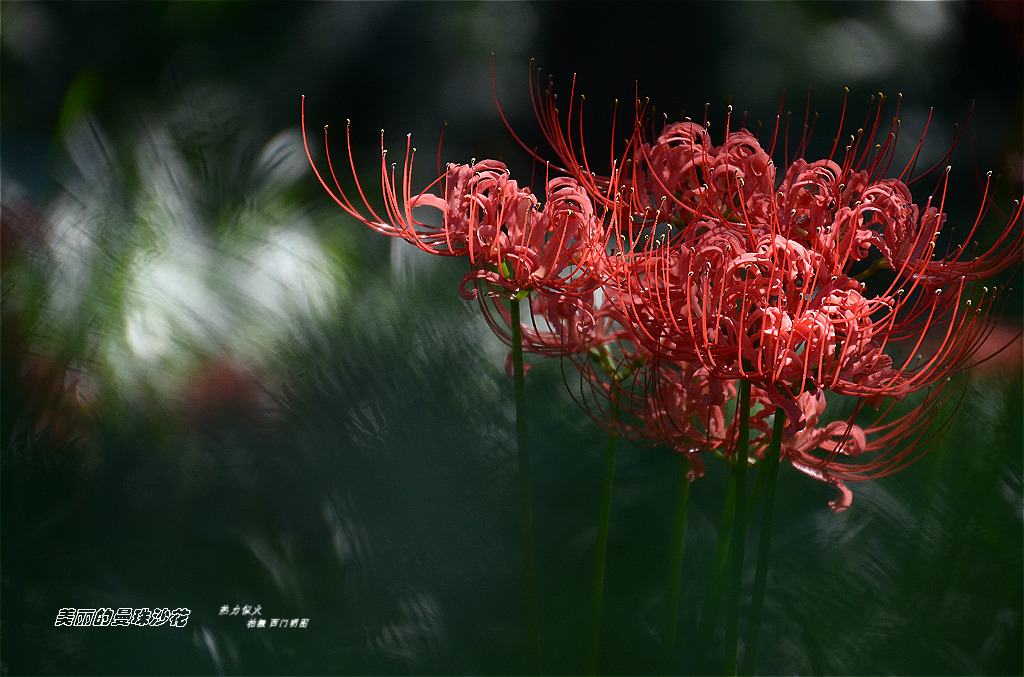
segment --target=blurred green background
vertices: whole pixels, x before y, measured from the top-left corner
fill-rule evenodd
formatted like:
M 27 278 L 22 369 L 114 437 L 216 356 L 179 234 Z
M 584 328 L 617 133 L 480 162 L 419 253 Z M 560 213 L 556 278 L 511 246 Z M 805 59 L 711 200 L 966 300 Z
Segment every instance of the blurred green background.
M 443 126 L 442 162 L 501 157 L 525 180 L 535 168 L 501 123 L 492 95 L 491 58 L 503 111 L 527 144 L 541 143 L 528 95 L 531 57 L 566 96 L 573 73 L 586 100 L 585 137 L 597 160 L 605 160 L 614 101 L 647 96 L 671 118 L 705 110 L 720 134 L 726 102 L 771 125 L 784 91 L 798 129 L 811 85 L 820 143 L 830 148 L 846 86 L 854 119 L 865 113 L 872 93 L 903 94 L 901 159 L 908 158 L 933 105 L 923 164 L 940 160 L 975 102 L 967 132 L 954 157 L 947 211 L 953 228 L 970 227 L 980 200 L 978 177 L 990 169 L 1001 175 L 1000 205 L 1021 192 L 1024 32 L 1021 3 L 315 3 L 1 2 L 0 8 L 0 161 L 2 165 L 2 600 L 0 673 L 13 674 L 507 674 L 526 670 L 511 382 L 504 376 L 504 348 L 457 290 L 462 263 L 419 256 L 341 215 L 309 171 L 298 130 L 301 94 L 316 144 L 327 122 L 340 152 L 347 118 L 364 179 L 377 177 L 380 128 L 396 154 L 410 131 L 420 148 L 418 176 L 429 182 Z M 969 381 L 951 429 L 930 455 L 897 476 L 854 485 L 854 505 L 840 516 L 828 510 L 833 491 L 783 466 L 758 671 L 762 674 L 1022 674 L 1022 369 L 1019 343 Z M 535 359 L 527 380 L 544 672 L 582 670 L 605 438 L 566 394 L 558 363 Z M 657 673 L 677 463 L 669 450 L 622 446 L 616 470 L 600 670 L 609 674 Z M 723 507 L 728 472 L 714 464 L 692 489 L 676 672 L 697 672 L 695 639 Z M 184 628 L 55 628 L 54 618 L 65 608 L 184 607 L 192 611 Z M 306 629 L 247 628 L 243 617 L 221 615 L 223 605 L 260 605 L 262 617 L 308 618 Z M 1009 295 L 1002 337 L 1020 331 L 1020 291 Z M 714 636 L 705 651 L 720 655 L 722 637 Z M 995 214 L 979 239 L 994 238 Z

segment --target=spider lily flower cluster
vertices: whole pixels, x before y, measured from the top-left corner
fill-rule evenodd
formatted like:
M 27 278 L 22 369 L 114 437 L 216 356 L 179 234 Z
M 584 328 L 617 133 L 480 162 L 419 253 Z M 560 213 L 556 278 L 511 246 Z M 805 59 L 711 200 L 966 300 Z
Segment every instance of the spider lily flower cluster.
M 932 197 L 916 204 L 908 187 L 921 144 L 899 176 L 886 178 L 895 152 L 898 120 L 884 126 L 880 98 L 857 133 L 841 149 L 839 132 L 828 158 L 805 158 L 806 137 L 781 168 L 773 158 L 781 130 L 778 122 L 768 147 L 743 127 L 732 131 L 731 106 L 720 145 L 714 145 L 707 122 L 673 122 L 652 135 L 645 102 L 637 102 L 632 134 L 605 176 L 594 173 L 581 141 L 573 138 L 574 111 L 564 132 L 551 90 L 533 89 L 541 127 L 563 166 L 545 185 L 545 201 L 511 178 L 505 165 L 493 160 L 450 166 L 421 192 L 410 186 L 414 151 L 409 140 L 401 169 L 388 163 L 382 133 L 380 174 L 386 211 L 375 211 L 358 179 L 349 141 L 348 163 L 360 201 L 356 204 L 342 188 L 328 154 L 328 171 L 315 175 L 338 205 L 371 228 L 438 255 L 466 257 L 471 265 L 460 289 L 466 298 L 478 300 L 491 327 L 508 344 L 519 335 L 525 351 L 563 358 L 575 367 L 583 388 L 574 388 L 586 410 L 603 426 L 619 435 L 666 444 L 690 457 L 692 479 L 701 476 L 709 452 L 734 463 L 740 434 L 738 396 L 740 381 L 750 383 L 749 463 L 765 458 L 776 414 L 786 415 L 781 457 L 806 474 L 839 488 L 833 511 L 846 510 L 853 497 L 845 482 L 884 476 L 905 467 L 927 448 L 938 406 L 949 396 L 948 377 L 987 357 L 979 352 L 999 315 L 1001 294 L 977 284 L 1020 266 L 1022 255 L 1021 206 L 1017 201 L 995 242 L 981 252 L 972 240 L 993 207 L 994 180 L 989 175 L 978 212 L 956 229 L 967 234 L 950 245 L 944 201 L 949 173 L 941 174 Z M 838 421 L 824 416 L 831 395 L 857 398 L 853 414 Z M 512 332 L 508 298 L 529 301 L 518 331 Z M 901 413 L 896 404 L 923 390 L 919 405 Z M 873 426 L 857 424 L 866 407 L 878 411 Z M 440 213 L 440 225 L 431 225 L 418 215 L 428 208 Z

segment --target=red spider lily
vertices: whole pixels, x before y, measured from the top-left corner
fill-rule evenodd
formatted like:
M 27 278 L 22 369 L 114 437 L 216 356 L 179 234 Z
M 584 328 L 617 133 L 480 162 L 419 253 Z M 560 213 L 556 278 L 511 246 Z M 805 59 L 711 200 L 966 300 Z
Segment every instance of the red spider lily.
M 356 174 L 347 128 L 348 162 L 361 204 L 352 202 L 341 187 L 328 152 L 329 184 L 305 150 L 320 184 L 346 212 L 381 233 L 400 238 L 431 254 L 468 257 L 471 267 L 460 288 L 465 298 L 478 298 L 489 326 L 507 344 L 521 341 L 523 350 L 567 359 L 577 370 L 579 403 L 606 429 L 621 436 L 663 443 L 691 457 L 691 479 L 703 474 L 702 450 L 733 458 L 739 443 L 738 381 L 751 383 L 749 457 L 753 463 L 764 457 L 773 433 L 772 416 L 786 414 L 781 455 L 800 471 L 836 486 L 843 495 L 831 504 L 838 513 L 852 500 L 846 482 L 887 475 L 911 463 L 928 444 L 938 405 L 948 397 L 947 377 L 983 360 L 1003 302 L 1001 294 L 975 284 L 1020 267 L 1024 246 L 1019 201 L 989 249 L 968 245 L 990 213 L 996 186 L 989 175 L 980 207 L 963 241 L 938 255 L 940 239 L 948 235 L 945 204 L 948 170 L 923 206 L 914 202 L 909 187 L 924 136 L 904 171 L 888 179 L 899 129 L 897 118 L 885 132 L 881 99 L 840 155 L 839 132 L 827 159 L 805 159 L 808 129 L 800 140 L 795 158 L 776 170 L 776 143 L 788 153 L 788 132 L 777 124 L 767 149 L 746 129 L 730 130 L 731 106 L 721 146 L 713 145 L 705 124 L 686 121 L 667 125 L 649 142 L 645 103 L 637 100 L 633 130 L 620 154 L 612 146 L 608 175 L 593 172 L 582 140 L 582 114 L 571 99 L 564 133 L 551 87 L 543 91 L 530 79 L 537 116 L 567 175 L 547 180 L 544 204 L 495 160 L 454 165 L 415 195 L 410 187 L 414 152 L 409 138 L 399 180 L 381 141 L 382 215 L 371 206 Z M 858 398 L 854 414 L 846 420 L 825 422 L 825 391 Z M 928 393 L 915 409 L 897 415 L 897 402 L 922 389 Z M 856 421 L 866 403 L 879 410 L 875 423 L 863 428 Z M 419 216 L 428 208 L 439 213 L 440 226 Z M 515 298 L 514 313 L 502 299 Z
M 306 139 L 303 111 L 303 135 L 307 156 L 321 185 L 341 208 L 377 232 L 403 239 L 425 252 L 445 256 L 468 256 L 473 270 L 463 279 L 462 292 L 468 299 L 476 296 L 475 282 L 484 281 L 513 293 L 541 289 L 563 294 L 586 294 L 593 290 L 593 282 L 585 271 L 598 265 L 605 246 L 604 228 L 588 194 L 570 177 L 558 177 L 546 182 L 546 203 L 542 206 L 529 188 L 520 187 L 502 162 L 486 160 L 469 165 L 449 164 L 445 173 L 415 195 L 410 185 L 415 151 L 408 136 L 400 182 L 396 177 L 396 165 L 389 166 L 382 132 L 380 177 L 385 208 L 382 216 L 371 205 L 356 174 L 349 128 L 345 127 L 349 166 L 362 205 L 355 204 L 341 187 L 327 150 L 330 185 L 314 164 Z M 431 208 L 441 214 L 441 225 L 434 225 L 413 215 L 418 208 Z M 430 192 L 436 186 L 443 188 L 443 197 Z
M 943 406 L 956 390 L 945 384 L 938 384 L 930 389 L 921 403 L 905 413 L 894 415 L 895 403 L 890 401 L 889 406 L 876 416 L 871 426 L 862 429 L 854 422 L 863 402 L 859 402 L 853 416 L 844 421 L 835 421 L 819 427 L 809 427 L 783 442 L 783 457 L 796 469 L 814 478 L 835 485 L 843 494 L 830 503 L 834 512 L 841 512 L 849 506 L 853 496 L 844 483 L 881 478 L 902 470 L 916 461 L 942 436 L 951 423 L 956 406 L 946 408 L 950 415 L 941 420 L 937 428 L 933 427 Z M 818 413 L 823 412 L 825 407 L 822 399 Z M 765 440 L 759 444 L 763 449 L 768 445 Z
M 862 396 L 881 395 L 901 396 L 925 387 L 966 366 L 992 327 L 994 295 L 983 296 L 975 309 L 941 302 L 943 290 L 929 291 L 911 279 L 905 287 L 874 296 L 864 295 L 864 285 L 831 267 L 820 254 L 778 234 L 761 236 L 752 247 L 733 231 L 709 222 L 699 223 L 704 230 L 692 243 L 630 259 L 631 265 L 622 265 L 618 298 L 638 341 L 653 353 L 672 361 L 698 362 L 718 378 L 742 378 L 784 389 L 795 395 L 809 383 L 846 394 Z M 942 338 L 927 357 L 919 354 L 931 329 L 940 328 Z M 902 345 L 912 346 L 901 363 L 896 363 L 885 350 Z M 954 302 L 963 294 L 966 282 L 962 280 L 944 290 Z
M 810 164 L 800 158 L 790 168 L 780 190 L 775 192 L 772 161 L 746 131 L 728 133 L 722 147 L 711 147 L 690 122 L 668 127 L 654 146 L 643 146 L 648 172 L 628 186 L 631 219 L 668 224 L 669 230 L 651 232 L 639 250 L 621 254 L 607 284 L 614 285 L 639 342 L 654 354 L 676 361 L 697 361 L 718 378 L 743 378 L 796 394 L 809 383 L 850 395 L 903 397 L 968 366 L 991 327 L 996 300 L 991 294 L 962 305 L 969 283 L 1020 265 L 1022 242 L 1019 203 L 994 247 L 970 262 L 962 260 L 963 247 L 943 260 L 934 258 L 935 240 L 946 216 L 930 204 L 920 213 L 901 180 L 870 180 L 881 161 L 876 155 L 867 169 L 855 173 L 829 160 Z M 863 259 L 872 246 L 882 253 L 884 266 L 895 274 L 885 291 L 868 296 L 865 285 L 853 279 L 852 264 Z M 931 356 L 918 354 L 926 336 L 939 330 L 943 336 Z M 637 185 L 650 189 L 643 201 L 662 205 L 638 216 Z M 900 345 L 912 346 L 900 364 L 884 351 Z
M 896 147 L 900 98 L 887 133 L 881 144 L 884 96 L 879 98 L 841 158 L 836 156 L 846 114 L 846 100 L 830 157 L 810 163 L 801 156 L 809 138 L 806 131 L 776 195 L 773 155 L 781 132 L 779 115 L 767 152 L 745 129 L 730 133 L 731 105 L 723 146 L 713 147 L 706 128 L 689 120 L 666 125 L 654 143 L 643 142 L 647 104 L 638 100 L 633 132 L 621 154 L 611 153 L 612 174 L 603 178 L 592 171 L 583 143 L 582 99 L 575 111 L 571 99 L 564 132 L 551 85 L 544 91 L 531 77 L 531 93 L 542 130 L 569 175 L 594 195 L 598 203 L 618 211 L 618 225 L 630 245 L 636 244 L 637 224 L 648 227 L 663 223 L 678 227 L 697 219 L 747 224 L 752 238 L 771 229 L 817 249 L 831 249 L 843 259 L 832 262 L 837 269 L 865 258 L 873 245 L 884 258 L 884 265 L 930 288 L 953 282 L 985 280 L 1018 265 L 1024 250 L 1024 231 L 1018 227 L 1022 209 L 1018 203 L 995 241 L 985 252 L 967 246 L 990 211 L 995 187 L 989 173 L 980 207 L 962 243 L 950 245 L 944 257 L 936 258 L 936 241 L 947 218 L 943 212 L 948 176 L 942 180 L 936 207 L 930 197 L 922 212 L 913 202 L 904 180 L 912 173 L 929 128 L 927 123 L 913 155 L 899 177 L 886 179 Z M 957 135 L 947 155 L 914 182 L 932 172 L 948 158 L 959 139 Z
M 924 136 L 906 169 L 896 178 L 883 178 L 890 168 L 899 127 L 895 118 L 883 143 L 873 144 L 882 129 L 881 99 L 842 157 L 836 156 L 839 134 L 829 158 L 811 162 L 802 157 L 806 137 L 779 185 L 771 156 L 748 131 L 729 132 L 717 148 L 707 134 L 707 128 L 689 121 L 666 125 L 653 144 L 641 141 L 646 105 L 638 101 L 633 134 L 621 155 L 610 154 L 613 171 L 607 178 L 593 173 L 582 143 L 582 111 L 570 102 L 569 117 L 563 133 L 553 93 L 534 87 L 534 104 L 546 136 L 568 173 L 609 210 L 610 230 L 618 234 L 603 270 L 607 297 L 618 304 L 619 318 L 630 330 L 635 347 L 617 354 L 643 355 L 644 369 L 634 370 L 628 383 L 609 376 L 631 362 L 627 357 L 610 368 L 576 358 L 588 410 L 608 428 L 665 443 L 689 455 L 700 468 L 696 449 L 727 450 L 730 438 L 722 402 L 734 399 L 737 378 L 754 382 L 753 397 L 763 416 L 779 407 L 788 414 L 783 453 L 799 469 L 843 490 L 843 497 L 833 505 L 839 511 L 849 504 L 849 494 L 842 482 L 884 476 L 915 460 L 948 376 L 985 359 L 981 351 L 993 330 L 1002 300 L 993 289 L 978 292 L 972 284 L 1020 267 L 1024 238 L 1019 201 L 993 244 L 980 254 L 955 245 L 939 256 L 937 243 L 945 225 L 948 170 L 935 194 L 921 207 L 915 204 L 905 179 L 912 173 Z M 898 399 L 925 388 L 930 393 L 917 409 L 894 420 L 882 423 L 896 404 L 891 399 L 876 423 L 864 430 L 850 420 L 817 425 L 824 408 L 824 389 L 861 398 L 878 409 L 887 397 Z M 995 188 L 990 174 L 980 207 L 963 241 L 971 241 L 991 209 Z M 886 283 L 870 290 L 864 280 L 877 274 Z M 761 425 L 761 449 L 767 448 L 770 426 Z
M 848 508 L 853 496 L 846 483 L 883 477 L 907 467 L 924 454 L 952 420 L 948 415 L 937 429 L 933 427 L 942 406 L 955 391 L 944 383 L 932 388 L 917 405 L 900 413 L 894 400 L 874 416 L 872 424 L 865 428 L 857 423 L 866 401 L 859 400 L 848 418 L 825 422 L 826 399 L 824 391 L 804 392 L 780 401 L 762 388 L 752 387 L 749 417 L 748 463 L 764 463 L 772 435 L 775 415 L 784 410 L 788 421 L 782 440 L 782 459 L 804 474 L 835 486 L 842 495 L 829 503 L 836 513 Z M 709 453 L 727 459 L 734 458 L 739 438 L 738 381 L 714 379 L 700 364 L 673 363 L 663 360 L 636 360 L 627 364 L 623 358 L 613 368 L 620 377 L 608 379 L 609 368 L 598 360 L 575 360 L 583 382 L 583 405 L 604 428 L 631 439 L 666 445 L 689 458 L 691 481 L 705 474 L 704 457 Z

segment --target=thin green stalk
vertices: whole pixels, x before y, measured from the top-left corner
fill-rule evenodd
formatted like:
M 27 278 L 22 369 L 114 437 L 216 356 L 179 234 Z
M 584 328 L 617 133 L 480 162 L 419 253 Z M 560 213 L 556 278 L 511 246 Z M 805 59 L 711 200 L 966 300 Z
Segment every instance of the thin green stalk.
M 522 550 L 528 633 L 528 640 L 535 670 L 540 671 L 539 624 L 539 609 L 538 605 L 534 547 L 532 507 L 532 496 L 527 431 L 524 368 L 520 318 L 520 299 L 517 295 L 511 299 L 511 336 L 515 393 L 516 427 L 520 505 Z
M 757 652 L 770 555 L 773 517 L 777 479 L 779 469 L 783 431 L 785 426 L 785 413 L 781 408 L 777 408 L 768 455 L 764 462 L 765 484 L 765 493 L 761 521 L 761 528 L 750 614 L 748 620 L 748 634 L 744 654 L 742 673 L 750 675 L 754 674 Z
M 617 435 L 609 433 L 605 456 L 604 475 L 602 489 L 602 497 L 595 560 L 595 569 L 592 593 L 590 622 L 585 674 L 596 674 L 600 647 L 600 626 L 603 597 L 607 547 L 608 543 L 614 469 L 617 446 Z M 616 421 L 618 416 L 618 402 L 612 401 L 612 414 Z
M 720 537 L 715 559 L 715 563 L 709 580 L 694 649 L 694 656 L 689 672 L 698 674 L 706 672 L 705 660 L 713 629 L 717 625 L 725 593 L 725 575 L 728 563 L 728 559 L 735 508 L 736 483 L 734 474 L 730 479 L 722 522 L 719 533 Z
M 756 505 L 761 495 L 767 478 L 765 473 L 759 470 L 754 477 L 754 481 L 748 492 L 747 501 L 747 514 L 751 516 L 754 514 Z
M 749 441 L 750 391 L 750 383 L 746 380 L 740 380 L 739 411 L 739 437 L 736 450 L 733 476 L 736 481 L 734 526 L 731 551 L 731 577 L 729 595 L 726 612 L 726 625 L 724 667 L 723 674 L 727 676 L 737 674 L 737 656 L 739 628 L 739 611 L 742 582 L 747 525 L 746 486 Z
M 685 455 L 679 453 L 680 465 L 677 486 L 675 518 L 672 535 L 666 599 L 666 613 L 663 636 L 664 644 L 664 665 L 666 674 L 671 674 L 675 656 L 675 650 L 678 627 L 679 608 L 682 585 L 682 575 L 684 558 L 685 532 L 688 504 L 690 463 Z

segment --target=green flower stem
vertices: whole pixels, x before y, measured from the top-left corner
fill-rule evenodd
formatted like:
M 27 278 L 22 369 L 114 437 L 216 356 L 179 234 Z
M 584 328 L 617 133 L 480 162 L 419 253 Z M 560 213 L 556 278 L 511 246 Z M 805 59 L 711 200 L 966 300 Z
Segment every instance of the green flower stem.
M 527 431 L 524 368 L 520 318 L 520 298 L 518 294 L 510 300 L 511 318 L 511 336 L 514 379 L 516 422 L 522 549 L 528 632 L 528 640 L 536 672 L 540 671 L 539 616 L 534 547 L 532 507 L 532 495 Z
M 735 509 L 736 482 L 734 474 L 730 480 L 725 503 L 725 508 L 719 532 L 720 536 L 713 569 L 709 580 L 694 649 L 694 657 L 689 672 L 698 674 L 706 672 L 705 659 L 713 630 L 719 619 L 724 596 L 725 575 L 727 567 L 733 520 Z
M 615 460 L 617 447 L 617 435 L 609 432 L 606 450 L 602 496 L 595 560 L 595 569 L 592 593 L 590 623 L 585 674 L 596 674 L 600 647 L 600 625 L 604 586 L 606 558 L 609 530 Z M 613 399 L 612 406 L 613 421 L 618 419 L 618 403 Z
M 756 505 L 766 482 L 766 474 L 759 470 L 754 477 L 754 481 L 748 493 L 747 502 L 747 514 L 752 516 L 754 514 Z
M 769 565 L 776 483 L 780 462 L 782 438 L 786 419 L 782 408 L 776 408 L 773 433 L 763 471 L 765 475 L 765 493 L 761 521 L 761 528 L 750 614 L 748 620 L 748 632 L 742 668 L 744 674 L 754 674 L 758 645 L 762 612 Z M 758 471 L 759 479 L 762 471 Z
M 679 454 L 679 472 L 677 486 L 675 520 L 673 526 L 668 577 L 666 589 L 666 615 L 663 635 L 664 647 L 663 659 L 666 674 L 671 674 L 675 658 L 675 650 L 678 625 L 679 606 L 682 586 L 682 575 L 684 558 L 685 532 L 688 503 L 690 462 L 684 454 Z
M 750 399 L 750 383 L 746 380 L 740 380 L 739 409 L 739 436 L 735 456 L 735 464 L 733 469 L 736 491 L 734 498 L 735 510 L 731 551 L 731 578 L 726 613 L 726 623 L 724 669 L 723 675 L 737 675 L 737 658 L 739 619 L 739 614 L 747 524 L 746 495 L 746 483 L 748 466 Z

